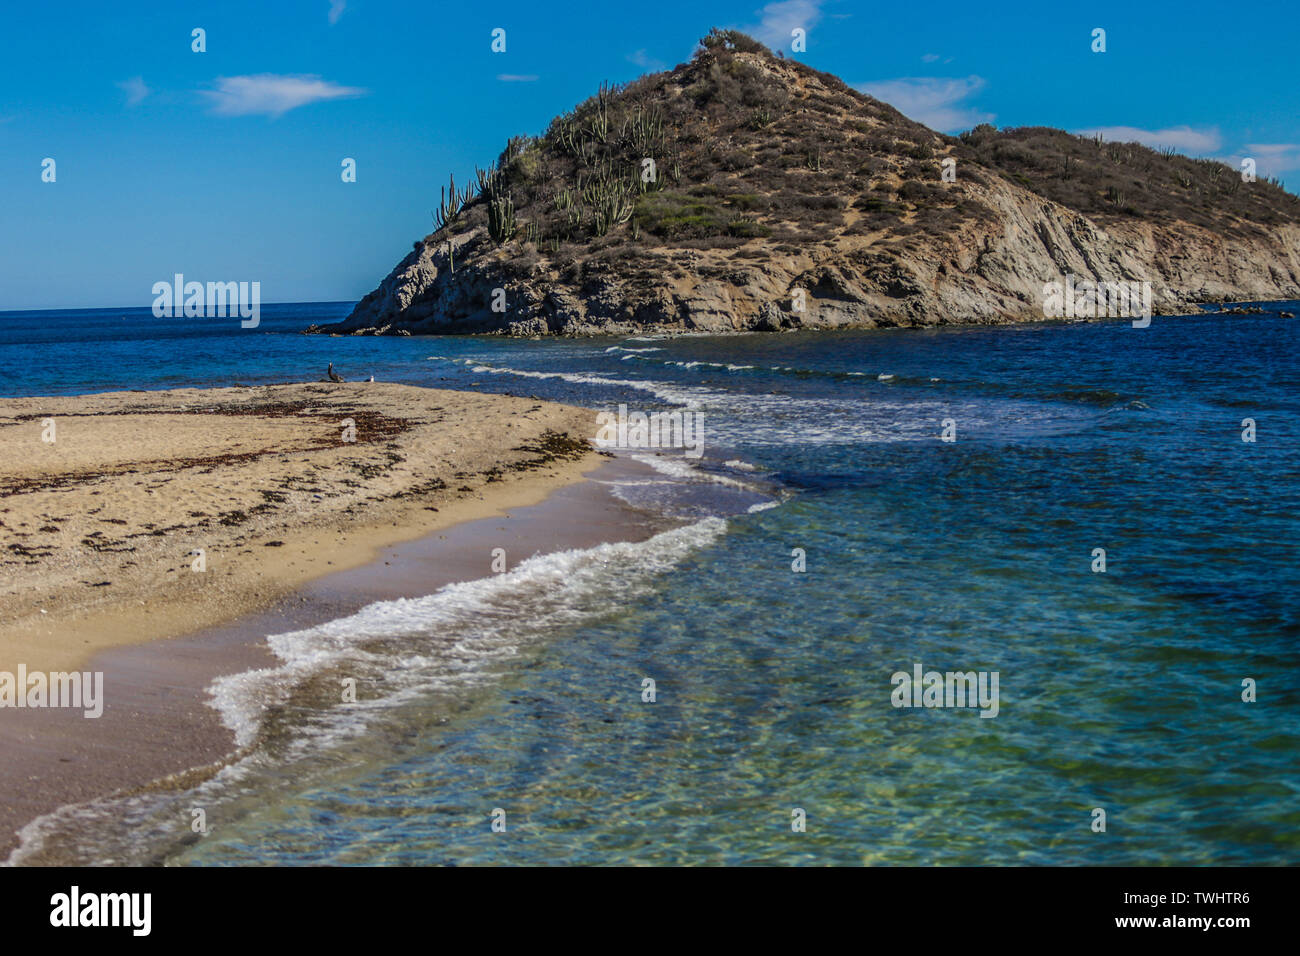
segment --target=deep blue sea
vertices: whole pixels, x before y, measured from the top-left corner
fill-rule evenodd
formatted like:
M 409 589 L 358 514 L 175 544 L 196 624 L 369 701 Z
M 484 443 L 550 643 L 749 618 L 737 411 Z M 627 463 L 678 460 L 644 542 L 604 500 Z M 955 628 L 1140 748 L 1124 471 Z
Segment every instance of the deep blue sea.
M 498 338 L 299 336 L 306 324 L 343 318 L 350 303 L 266 306 L 257 331 L 223 319 L 155 319 L 147 309 L 0 314 L 0 392 L 23 395 L 318 380 L 330 360 L 346 377 L 532 395 L 600 408 L 688 409 L 704 416 L 705 458 L 660 461 L 677 483 L 629 492 L 643 508 L 678 509 L 676 526 L 647 541 L 535 558 L 508 573 L 293 634 L 269 636 L 283 668 L 220 682 L 213 698 L 251 753 L 194 793 L 135 797 L 54 819 L 33 841 L 59 841 L 72 859 L 189 864 L 760 863 L 849 864 L 1276 864 L 1300 862 L 1300 610 L 1300 324 L 1276 315 L 1155 317 L 1147 330 L 1123 322 L 693 337 L 532 341 Z M 922 670 L 998 673 L 998 716 L 967 707 L 895 708 L 891 674 Z M 349 713 L 314 703 L 323 675 L 341 669 L 382 675 L 393 691 Z M 206 805 L 212 833 L 196 839 L 183 808 Z M 713 514 L 707 496 L 673 497 L 684 482 L 718 491 Z M 739 509 L 720 504 L 740 488 L 762 505 Z M 129 828 L 88 826 L 93 812 L 129 821 Z M 492 832 L 491 813 L 506 810 L 506 832 Z M 655 679 L 657 700 L 642 701 L 644 678 Z

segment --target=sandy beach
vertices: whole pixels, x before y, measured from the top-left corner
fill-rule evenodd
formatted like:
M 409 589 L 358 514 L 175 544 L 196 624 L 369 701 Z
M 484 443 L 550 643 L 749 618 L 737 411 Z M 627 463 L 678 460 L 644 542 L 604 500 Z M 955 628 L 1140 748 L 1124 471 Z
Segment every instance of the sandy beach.
M 596 431 L 591 412 L 536 400 L 371 383 L 107 393 L 75 397 L 0 400 L 0 669 L 69 669 L 106 647 L 174 636 L 248 614 L 316 576 L 366 564 L 384 544 L 420 537 L 434 530 L 538 501 L 600 462 L 588 441 Z
M 511 562 L 550 547 L 584 547 L 604 536 L 634 535 L 635 526 L 583 476 L 608 460 L 590 450 L 595 421 L 589 411 L 529 399 L 366 383 L 109 393 L 78 397 L 13 399 L 0 403 L 0 671 L 101 670 L 107 689 L 103 717 L 87 721 L 78 710 L 5 708 L 0 730 L 7 770 L 0 782 L 0 856 L 14 849 L 18 826 L 57 807 L 216 766 L 233 751 L 233 738 L 207 703 L 206 689 L 215 676 L 267 664 L 264 635 L 350 613 L 371 600 L 428 593 L 446 583 L 490 574 L 493 547 L 506 547 Z
M 0 854 L 13 849 L 16 827 L 43 812 L 223 760 L 234 742 L 206 701 L 205 689 L 215 675 L 265 664 L 265 633 L 343 614 L 388 593 L 422 594 L 460 576 L 486 575 L 493 546 L 506 544 L 512 509 L 527 509 L 604 462 L 587 444 L 595 423 L 589 411 L 526 399 L 368 383 L 94 394 L 67 398 L 21 398 L 0 402 L 0 671 L 103 670 L 108 687 L 103 718 L 87 721 L 78 710 L 5 708 L 0 740 L 6 754 Z M 406 554 L 443 554 L 439 574 L 402 572 L 395 544 L 425 541 Z M 552 524 L 533 519 L 528 548 L 545 548 Z M 453 549 L 439 530 L 462 527 Z M 321 578 L 336 582 L 310 594 L 302 589 Z
M 313 626 L 351 614 L 371 602 L 423 596 L 445 585 L 483 576 L 482 556 L 497 546 L 505 549 L 513 563 L 538 553 L 592 546 L 603 541 L 644 539 L 654 528 L 612 496 L 605 480 L 643 472 L 635 463 L 615 459 L 599 465 L 588 480 L 565 484 L 537 503 L 456 524 L 403 543 L 380 546 L 371 562 L 308 580 L 260 610 L 182 636 L 108 648 L 88 656 L 83 666 L 105 674 L 106 698 L 103 717 L 88 721 L 76 710 L 6 710 L 0 725 L 0 747 L 6 755 L 6 773 L 0 776 L 0 862 L 19 846 L 19 829 L 54 810 L 100 797 L 190 786 L 212 774 L 237 753 L 234 737 L 211 705 L 208 688 L 218 676 L 273 665 L 265 636 Z M 29 865 L 76 862 L 67 845 L 54 838 L 18 862 Z

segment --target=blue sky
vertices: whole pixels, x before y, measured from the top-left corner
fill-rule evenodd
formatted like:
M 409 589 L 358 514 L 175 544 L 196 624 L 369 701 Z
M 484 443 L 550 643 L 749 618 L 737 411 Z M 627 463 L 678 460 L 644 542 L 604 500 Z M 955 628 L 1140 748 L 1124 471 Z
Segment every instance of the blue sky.
M 151 285 L 178 272 L 198 281 L 261 281 L 263 302 L 356 299 L 371 289 L 431 226 L 430 213 L 449 171 L 461 179 L 496 156 L 510 134 L 541 132 L 551 117 L 591 95 L 602 80 L 620 82 L 688 59 L 697 39 L 714 25 L 746 29 L 788 54 L 792 27 L 807 29 L 807 51 L 798 57 L 948 133 L 985 121 L 1004 126 L 1048 125 L 1173 146 L 1192 155 L 1256 158 L 1260 175 L 1280 175 L 1293 191 L 1300 183 L 1300 13 L 1292 2 L 1008 3 L 863 3 L 850 0 L 587 2 L 398 3 L 376 0 L 8 4 L 0 31 L 0 310 L 151 304 Z M 356 159 L 357 182 L 341 182 L 343 158 Z M 1091 52 L 1092 30 L 1106 29 L 1107 52 Z M 506 29 L 506 53 L 491 52 L 491 32 Z M 56 182 L 41 182 L 42 160 L 55 159 Z M 192 29 L 206 31 L 206 52 L 192 52 Z

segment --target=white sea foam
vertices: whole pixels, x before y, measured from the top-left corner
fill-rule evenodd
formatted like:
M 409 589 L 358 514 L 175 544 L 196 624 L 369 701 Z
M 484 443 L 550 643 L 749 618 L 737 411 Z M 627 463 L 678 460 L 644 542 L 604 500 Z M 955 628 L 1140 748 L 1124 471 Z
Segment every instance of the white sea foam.
M 712 390 L 691 386 L 680 386 L 661 382 L 615 379 L 582 373 L 558 372 L 546 372 L 516 369 L 504 366 L 493 366 L 481 364 L 475 360 L 446 358 L 441 356 L 430 356 L 434 359 L 456 362 L 470 366 L 470 371 L 481 374 L 507 375 L 537 379 L 555 379 L 577 384 L 596 385 L 635 389 L 645 391 L 666 402 L 696 408 Z
M 665 571 L 691 551 L 720 537 L 727 525 L 722 518 L 709 518 L 638 543 L 618 542 L 529 558 L 508 572 L 481 579 L 449 585 L 426 597 L 376 602 L 351 615 L 312 628 L 271 636 L 266 643 L 281 662 L 280 666 L 218 678 L 211 689 L 214 704 L 242 747 L 254 742 L 267 709 L 287 700 L 293 690 L 313 675 L 344 665 L 362 675 L 378 670 L 383 674 L 382 698 L 334 710 L 354 717 L 377 706 L 389 706 L 416 693 L 480 680 L 491 663 L 517 654 L 521 642 L 559 625 L 576 625 L 605 613 L 632 593 L 647 589 L 653 576 Z M 602 599 L 602 592 L 618 594 L 617 603 Z
M 738 365 L 730 363 L 725 363 L 711 362 L 700 360 L 693 360 L 684 362 L 678 361 L 666 363 L 690 370 L 703 367 L 725 369 L 732 371 L 748 370 L 755 369 L 757 366 L 749 365 Z
M 1018 416 L 1042 417 L 1042 410 L 1030 403 L 972 401 L 954 402 L 910 397 L 897 401 L 885 398 L 809 398 L 778 394 L 745 392 L 649 380 L 623 380 L 570 372 L 539 372 L 484 365 L 473 359 L 449 359 L 472 367 L 475 372 L 561 380 L 573 383 L 635 389 L 647 392 L 665 402 L 708 413 L 708 442 L 721 446 L 855 443 L 860 442 L 932 441 L 941 419 L 954 416 L 964 423 L 967 435 L 980 432 L 1017 433 L 1024 431 Z M 892 373 L 880 373 L 877 378 L 887 382 L 893 379 Z M 891 388 L 881 390 L 881 394 L 896 392 Z M 695 363 L 668 363 L 685 367 Z
M 25 825 L 7 865 L 39 860 L 52 837 L 83 865 L 149 862 L 157 846 L 172 847 L 188 830 L 188 806 L 214 807 L 247 791 L 266 792 L 259 775 L 268 772 L 283 778 L 285 764 L 363 734 L 383 713 L 408 702 L 422 704 L 431 694 L 490 682 L 499 671 L 494 667 L 557 631 L 592 623 L 653 592 L 656 580 L 693 552 L 718 540 L 727 530 L 724 518 L 711 517 L 635 542 L 618 542 L 528 558 L 507 573 L 447 586 L 426 597 L 373 603 L 352 615 L 309 628 L 272 636 L 267 640 L 280 665 L 220 678 L 211 686 L 212 703 L 247 754 L 189 792 L 152 791 L 64 806 Z M 327 700 L 299 699 L 291 741 L 281 741 L 272 754 L 256 746 L 271 710 L 289 701 L 315 677 L 354 676 L 365 692 L 356 703 L 342 704 L 332 679 Z M 100 832 L 102 840 L 83 840 L 88 832 Z
M 648 465 L 661 473 L 676 479 L 708 481 L 749 491 L 757 491 L 757 487 L 746 482 L 700 468 L 682 458 L 664 455 L 632 454 L 631 457 Z

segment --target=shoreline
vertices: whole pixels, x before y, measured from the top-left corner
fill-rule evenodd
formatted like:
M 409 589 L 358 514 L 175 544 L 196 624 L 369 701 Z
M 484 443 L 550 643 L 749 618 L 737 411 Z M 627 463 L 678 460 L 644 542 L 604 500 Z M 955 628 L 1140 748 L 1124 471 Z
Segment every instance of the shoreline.
M 646 476 L 650 468 L 622 459 L 601 462 L 586 478 L 555 488 L 539 502 L 439 528 L 412 539 L 384 544 L 371 560 L 313 578 L 261 610 L 180 636 L 101 649 L 89 658 L 88 667 L 104 673 L 107 701 L 102 718 L 86 721 L 77 710 L 13 710 L 0 727 L 0 743 L 11 757 L 0 783 L 0 861 L 19 848 L 21 831 L 49 813 L 99 798 L 193 786 L 239 756 L 234 735 L 210 701 L 208 689 L 216 677 L 275 665 L 265 637 L 342 618 L 374 602 L 427 595 L 448 584 L 490 576 L 488 555 L 493 547 L 505 547 L 510 565 L 538 553 L 589 547 L 609 541 L 643 541 L 658 530 L 646 515 L 616 499 L 605 482 L 620 475 Z M 60 848 L 55 840 L 21 864 L 60 863 Z
M 532 341 L 574 339 L 625 339 L 629 337 L 674 338 L 717 338 L 721 337 L 783 335 L 802 332 L 813 333 L 914 330 L 932 330 L 940 328 L 995 328 L 1077 323 L 1126 322 L 1142 316 L 1118 316 L 1102 315 L 1067 317 L 1046 317 L 1036 312 L 1029 312 L 933 323 L 920 322 L 793 326 L 776 329 L 745 328 L 709 329 L 631 325 L 592 332 L 525 332 L 515 333 L 498 330 L 411 331 L 402 327 L 381 332 L 368 328 L 350 331 L 332 331 L 328 326 L 312 326 L 299 330 L 297 334 L 338 338 L 356 335 L 379 337 L 406 336 L 428 338 L 453 337 L 493 339 L 503 337 Z M 1235 316 L 1274 315 L 1283 318 L 1294 318 L 1293 314 L 1281 309 L 1255 308 L 1300 300 L 1299 289 L 1295 297 L 1278 299 L 1251 299 L 1219 298 L 1191 301 L 1185 303 L 1153 305 L 1151 318 L 1197 318 L 1203 316 Z
M 357 382 L 0 399 L 0 672 L 103 672 L 102 716 L 87 720 L 81 708 L 0 706 L 0 745 L 8 757 L 0 785 L 0 860 L 16 846 L 16 828 L 62 806 L 222 764 L 234 750 L 234 738 L 206 700 L 213 677 L 271 664 L 265 636 L 344 615 L 385 597 L 426 594 L 453 580 L 487 576 L 493 547 L 512 537 L 541 549 L 548 538 L 586 543 L 597 483 L 584 479 L 610 462 L 593 448 L 594 412 L 535 399 Z M 398 555 L 423 556 L 423 578 L 403 573 Z M 561 506 L 576 494 L 588 508 L 576 515 Z M 624 516 L 617 534 L 636 535 L 637 523 Z M 445 555 L 435 574 L 427 567 L 439 551 Z M 55 441 L 41 441 L 52 421 Z
M 69 669 L 100 650 L 188 633 L 256 612 L 319 576 L 366 564 L 387 545 L 540 501 L 554 490 L 579 480 L 603 460 L 589 442 L 596 429 L 594 412 L 537 400 L 364 382 L 356 385 L 294 385 L 109 393 L 0 400 L 0 566 L 0 671 Z M 40 440 L 53 421 L 55 442 Z M 352 422 L 352 441 L 343 440 L 345 422 Z

